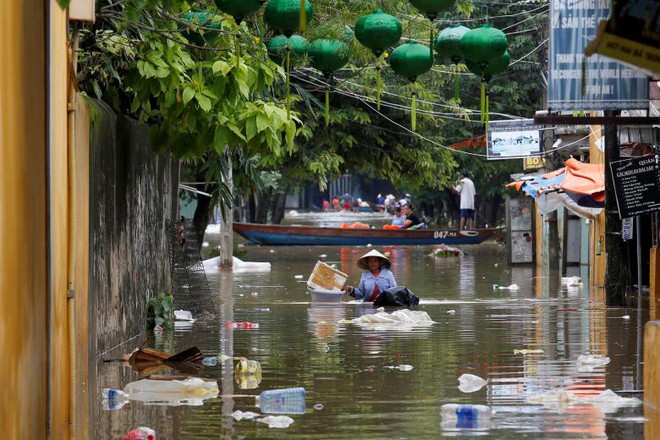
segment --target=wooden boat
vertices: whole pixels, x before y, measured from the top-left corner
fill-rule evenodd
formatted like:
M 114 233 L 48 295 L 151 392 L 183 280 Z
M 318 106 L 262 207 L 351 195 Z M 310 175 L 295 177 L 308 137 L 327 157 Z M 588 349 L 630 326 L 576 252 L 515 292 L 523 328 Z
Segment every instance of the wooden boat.
M 259 224 L 234 222 L 233 227 L 234 231 L 251 242 L 264 245 L 374 245 L 425 245 L 434 244 L 461 245 L 478 244 L 499 234 L 500 230 L 495 228 L 459 231 L 459 230 L 423 229 L 411 230 L 394 230 L 375 228 L 368 229 L 356 228 L 322 227 Z

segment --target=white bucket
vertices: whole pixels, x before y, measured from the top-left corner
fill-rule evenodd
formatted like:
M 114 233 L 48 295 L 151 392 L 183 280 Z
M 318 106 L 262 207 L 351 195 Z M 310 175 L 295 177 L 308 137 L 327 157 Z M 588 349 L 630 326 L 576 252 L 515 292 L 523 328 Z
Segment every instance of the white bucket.
M 328 290 L 308 288 L 308 290 L 312 297 L 312 302 L 340 302 L 342 297 L 345 292 L 340 290 Z

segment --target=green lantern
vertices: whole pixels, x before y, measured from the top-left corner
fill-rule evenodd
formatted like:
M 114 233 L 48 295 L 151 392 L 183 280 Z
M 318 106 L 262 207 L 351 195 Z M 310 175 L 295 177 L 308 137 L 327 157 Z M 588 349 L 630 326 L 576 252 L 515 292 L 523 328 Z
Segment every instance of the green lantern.
M 274 61 L 278 63 L 282 62 L 286 50 L 290 49 L 295 55 L 300 56 L 306 53 L 308 41 L 305 37 L 295 34 L 290 37 L 286 37 L 285 35 L 279 35 L 272 38 L 268 41 L 266 45 L 269 56 Z
M 266 46 L 270 58 L 274 61 L 280 63 L 284 57 L 285 62 L 286 76 L 286 99 L 287 117 L 290 117 L 290 81 L 291 59 L 291 52 L 299 56 L 305 54 L 308 42 L 307 39 L 299 35 L 292 35 L 291 37 L 287 37 L 284 35 L 278 35 L 269 40 Z
M 344 66 L 348 61 L 348 46 L 339 40 L 333 39 L 318 39 L 309 43 L 307 47 L 308 56 L 309 54 L 311 66 L 320 71 L 327 77 L 332 76 L 333 72 Z
M 218 32 L 210 30 L 203 30 L 193 29 L 193 27 L 201 27 L 220 30 L 221 26 L 221 22 L 212 20 L 217 16 L 209 11 L 191 11 L 182 15 L 182 19 L 192 25 L 188 29 L 181 32 L 186 39 L 193 44 L 200 46 L 206 45 L 205 43 L 214 39 L 218 36 Z
M 488 131 L 489 123 L 489 101 L 488 84 L 492 78 L 492 77 L 505 71 L 509 67 L 510 57 L 508 51 L 505 51 L 502 55 L 490 60 L 486 65 L 468 60 L 466 60 L 466 65 L 471 72 L 481 78 L 481 121 L 484 122 L 486 131 Z
M 419 44 L 410 39 L 408 42 L 394 49 L 390 57 L 390 66 L 398 75 L 406 77 L 410 82 L 415 82 L 417 77 L 422 74 L 427 72 L 431 69 L 433 62 L 430 48 L 424 45 Z M 413 131 L 416 129 L 416 91 L 412 91 L 411 119 L 411 127 Z
M 368 15 L 361 17 L 357 22 L 355 28 L 355 37 L 362 45 L 369 48 L 377 58 L 388 48 L 394 45 L 400 40 L 402 33 L 402 26 L 400 21 L 395 17 L 386 13 L 379 9 Z
M 469 31 L 464 34 L 461 39 L 461 49 L 465 59 L 485 66 L 489 61 L 502 55 L 506 50 L 508 43 L 506 35 L 500 30 L 492 27 L 488 24 L 484 24 L 483 26 Z
M 288 37 L 296 32 L 303 31 L 312 18 L 313 12 L 313 8 L 312 3 L 308 0 L 269 0 L 264 11 L 264 20 L 270 27 L 279 31 Z
M 437 36 L 434 43 L 434 47 L 437 53 L 441 57 L 450 59 L 452 63 L 457 64 L 463 59 L 463 55 L 461 47 L 461 40 L 464 34 L 470 30 L 466 27 L 458 24 L 455 24 L 450 27 L 443 30 Z
M 455 5 L 455 0 L 410 0 L 411 4 L 422 13 L 431 21 L 435 20 L 440 12 L 447 11 L 451 9 Z
M 332 83 L 332 77 L 335 71 L 343 67 L 348 61 L 348 53 L 349 49 L 347 45 L 340 40 L 332 39 L 318 39 L 309 43 L 307 47 L 307 53 L 310 58 L 310 62 L 313 67 L 321 72 L 328 79 L 330 84 Z M 325 110 L 326 126 L 329 125 L 329 86 L 325 94 L 325 102 L 326 106 Z
M 410 3 L 430 20 L 430 30 L 429 47 L 431 47 L 431 56 L 433 56 L 434 32 L 433 22 L 440 12 L 450 10 L 455 3 L 455 0 L 410 0 Z
M 384 51 L 395 44 L 400 40 L 402 33 L 402 26 L 399 20 L 395 17 L 386 13 L 383 10 L 379 9 L 370 14 L 362 17 L 357 21 L 355 28 L 355 35 L 357 40 L 364 46 L 370 49 L 377 58 L 380 58 Z M 381 80 L 381 67 L 378 59 L 376 69 L 377 97 L 377 109 L 380 110 Z
M 407 78 L 409 81 L 414 82 L 418 76 L 429 71 L 433 64 L 430 54 L 430 49 L 425 45 L 417 43 L 410 39 L 409 41 L 393 50 L 389 58 L 391 67 L 396 73 Z
M 445 29 L 438 34 L 434 42 L 434 47 L 440 58 L 449 58 L 453 64 L 457 64 L 462 60 L 463 56 L 461 45 L 461 40 L 464 34 L 470 30 L 466 27 L 458 24 L 455 24 L 450 27 Z M 459 75 L 455 73 L 454 80 L 455 98 L 456 100 L 460 99 L 459 94 Z
M 483 26 L 466 32 L 461 39 L 461 47 L 466 63 L 472 66 L 471 71 L 483 77 L 484 79 L 487 68 L 492 61 L 501 66 L 504 62 L 503 60 L 493 61 L 505 55 L 508 42 L 507 37 L 502 31 L 492 27 L 488 24 L 484 24 Z M 481 94 L 481 120 L 485 122 L 486 130 L 488 129 L 489 121 L 488 111 L 489 101 L 487 94 L 486 81 L 482 81 Z M 507 57 L 505 68 L 509 65 Z
M 241 22 L 243 18 L 256 12 L 259 10 L 263 2 L 259 0 L 215 0 L 215 3 L 218 9 L 234 17 L 237 23 Z
M 468 60 L 466 61 L 466 65 L 470 71 L 477 76 L 479 76 L 486 82 L 490 82 L 493 76 L 503 73 L 509 67 L 510 57 L 508 51 L 505 51 L 502 55 L 489 61 L 485 66 L 481 64 Z

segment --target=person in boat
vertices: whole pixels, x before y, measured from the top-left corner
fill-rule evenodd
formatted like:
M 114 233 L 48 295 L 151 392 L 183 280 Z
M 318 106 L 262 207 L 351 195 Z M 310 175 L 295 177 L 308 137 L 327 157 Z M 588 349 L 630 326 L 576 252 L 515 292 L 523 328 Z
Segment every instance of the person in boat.
M 401 227 L 404 229 L 416 229 L 425 227 L 424 223 L 421 220 L 413 211 L 413 206 L 404 199 L 402 199 L 401 202 L 402 211 L 405 216 L 404 225 Z
M 389 269 L 391 262 L 385 255 L 376 250 L 371 250 L 360 258 L 357 263 L 358 267 L 364 269 L 357 287 L 350 286 L 346 286 L 344 290 L 349 295 L 355 297 L 355 299 L 361 299 L 365 302 L 373 302 L 379 293 L 393 287 L 398 287 L 393 274 Z
M 392 219 L 391 226 L 395 226 L 400 228 L 404 228 L 405 216 L 401 206 L 396 206 L 394 209 L 394 213 Z

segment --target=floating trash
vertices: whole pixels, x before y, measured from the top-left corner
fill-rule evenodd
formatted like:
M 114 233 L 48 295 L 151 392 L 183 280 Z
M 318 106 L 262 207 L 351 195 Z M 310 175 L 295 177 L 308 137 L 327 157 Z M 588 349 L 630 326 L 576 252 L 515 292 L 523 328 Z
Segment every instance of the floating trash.
M 469 374 L 462 374 L 459 378 L 459 390 L 464 393 L 470 393 L 478 391 L 486 385 L 487 381 L 480 377 L 475 375 Z

